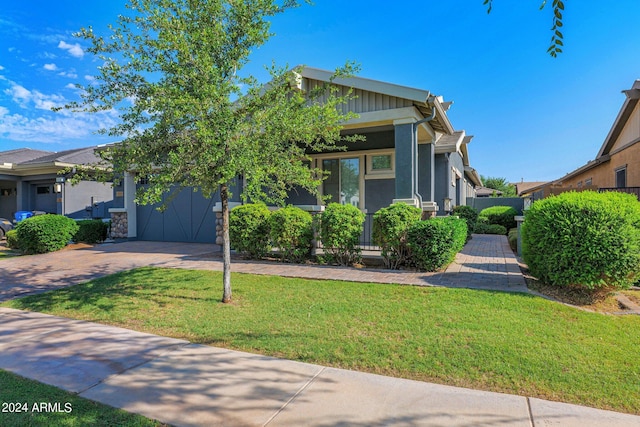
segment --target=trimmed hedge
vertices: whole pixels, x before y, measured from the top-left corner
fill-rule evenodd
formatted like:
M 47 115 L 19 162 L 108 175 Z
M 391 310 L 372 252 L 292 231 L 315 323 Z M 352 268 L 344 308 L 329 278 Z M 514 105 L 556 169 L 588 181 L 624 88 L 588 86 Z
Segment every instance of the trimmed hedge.
M 467 233 L 467 222 L 463 219 L 452 217 L 438 217 L 427 220 L 417 222 L 410 227 L 407 233 L 407 245 L 409 249 L 412 262 L 419 269 L 430 271 L 436 271 L 442 269 L 452 261 L 455 257 L 456 253 L 462 249 L 466 241 Z
M 471 235 L 474 231 L 478 218 L 478 214 L 477 210 L 469 206 L 460 205 L 453 208 L 453 215 L 457 216 L 465 220 L 467 224 L 467 239 L 471 239 Z
M 494 206 L 484 209 L 479 213 L 479 217 L 483 217 L 488 219 L 489 224 L 495 224 L 502 225 L 505 229 L 504 235 L 506 231 L 517 226 L 516 222 L 514 217 L 518 215 L 518 211 L 510 206 Z
M 79 228 L 73 237 L 73 242 L 82 242 L 92 244 L 102 242 L 106 240 L 109 228 L 109 224 L 101 220 L 97 219 L 95 220 L 85 220 L 77 221 Z
M 248 258 L 259 259 L 265 256 L 271 249 L 269 220 L 271 213 L 265 204 L 246 204 L 235 207 L 230 211 L 229 222 L 229 229 L 231 246 Z
M 6 241 L 7 245 L 10 249 L 19 250 L 19 246 L 17 234 L 17 230 L 13 229 L 6 232 Z
M 66 246 L 78 230 L 79 227 L 75 220 L 66 217 L 61 215 L 54 215 L 48 214 L 31 217 L 20 222 L 16 227 L 18 244 L 21 250 L 27 254 L 36 254 L 56 251 Z
M 396 269 L 406 262 L 407 252 L 406 240 L 407 236 L 407 231 L 412 225 L 420 220 L 422 212 L 419 208 L 402 203 L 395 203 L 376 212 L 373 217 L 373 243 L 381 247 L 381 253 L 386 268 Z
M 640 276 L 640 204 L 633 195 L 611 192 L 605 193 L 585 192 L 568 192 L 535 202 L 527 212 L 522 228 L 523 257 L 533 275 L 548 284 L 561 287 L 570 286 L 582 287 L 591 291 L 629 288 Z
M 487 224 L 479 221 L 475 226 L 474 233 L 479 234 L 485 234 L 506 235 L 507 231 L 504 226 L 497 224 Z
M 337 203 L 330 203 L 320 216 L 320 237 L 325 255 L 328 261 L 337 263 L 341 265 L 352 265 L 361 261 L 361 249 L 359 245 L 365 219 L 365 214 L 356 207 L 351 205 L 344 205 Z
M 287 206 L 272 213 L 269 219 L 270 230 L 270 234 L 273 245 L 281 250 L 282 258 L 294 262 L 302 262 L 310 257 L 312 248 L 313 234 L 313 229 L 312 225 L 313 221 L 311 214 L 299 208 L 292 206 Z
M 513 228 L 508 231 L 508 238 L 509 244 L 512 250 L 516 253 L 517 249 L 518 232 L 517 228 Z

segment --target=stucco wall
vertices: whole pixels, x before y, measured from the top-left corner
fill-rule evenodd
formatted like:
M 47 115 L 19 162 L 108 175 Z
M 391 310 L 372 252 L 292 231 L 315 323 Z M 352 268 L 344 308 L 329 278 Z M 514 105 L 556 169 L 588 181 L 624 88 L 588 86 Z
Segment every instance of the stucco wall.
M 560 186 L 564 189 L 578 189 L 581 181 L 583 187 L 587 181 L 590 177 L 595 188 L 604 188 L 615 187 L 615 170 L 626 165 L 627 171 L 627 187 L 640 187 L 640 141 L 639 141 L 611 155 L 610 160 L 600 164 L 580 174 L 570 178 L 562 180 Z

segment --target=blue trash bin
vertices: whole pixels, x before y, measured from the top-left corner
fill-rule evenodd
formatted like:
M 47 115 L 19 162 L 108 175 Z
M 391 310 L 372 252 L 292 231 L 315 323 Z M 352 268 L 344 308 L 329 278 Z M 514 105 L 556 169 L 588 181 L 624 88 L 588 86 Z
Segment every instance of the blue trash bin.
M 18 222 L 33 216 L 33 212 L 31 211 L 17 211 L 14 215 L 15 221 Z

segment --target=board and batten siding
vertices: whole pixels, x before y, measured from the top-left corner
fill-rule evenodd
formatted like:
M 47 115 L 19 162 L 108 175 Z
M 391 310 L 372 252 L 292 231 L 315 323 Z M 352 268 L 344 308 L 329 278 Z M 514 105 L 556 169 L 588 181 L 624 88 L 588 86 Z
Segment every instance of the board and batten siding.
M 364 113 L 368 112 L 410 107 L 414 105 L 412 101 L 406 99 L 358 89 L 353 90 L 355 98 L 350 100 L 348 103 L 342 106 L 342 112 L 346 114 L 347 112 Z M 308 90 L 312 90 L 326 83 L 317 80 L 307 79 L 307 86 Z M 344 86 L 338 85 L 339 91 L 338 95 L 343 96 L 347 95 L 350 88 Z M 325 100 L 326 96 L 320 98 L 321 102 Z

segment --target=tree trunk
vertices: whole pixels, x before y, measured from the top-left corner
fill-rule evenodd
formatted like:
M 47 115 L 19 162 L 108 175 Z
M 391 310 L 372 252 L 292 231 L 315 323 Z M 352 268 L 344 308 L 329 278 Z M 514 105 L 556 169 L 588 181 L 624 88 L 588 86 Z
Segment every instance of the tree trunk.
M 222 303 L 230 303 L 232 298 L 231 285 L 231 269 L 230 248 L 229 225 L 229 212 L 228 189 L 227 185 L 223 184 L 220 188 L 220 193 L 222 205 L 222 215 L 223 249 L 223 292 Z

